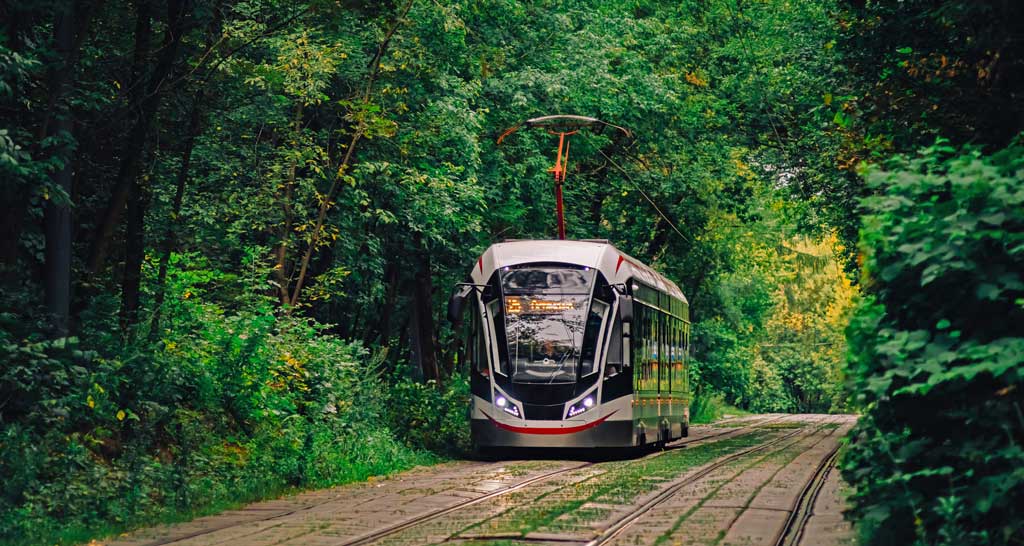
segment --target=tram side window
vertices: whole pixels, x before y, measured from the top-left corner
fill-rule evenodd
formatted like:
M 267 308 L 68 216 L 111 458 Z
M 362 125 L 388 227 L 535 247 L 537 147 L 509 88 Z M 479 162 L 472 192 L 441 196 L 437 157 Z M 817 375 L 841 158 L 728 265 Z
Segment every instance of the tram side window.
M 640 390 L 640 380 L 642 372 L 643 356 L 643 323 L 642 318 L 643 308 L 639 305 L 635 305 L 634 312 L 634 320 L 631 327 L 631 340 L 632 358 L 634 381 L 634 391 Z
M 651 314 L 649 310 L 645 308 L 645 334 L 644 343 L 643 366 L 643 390 L 647 391 L 650 390 L 651 376 L 652 369 L 651 362 L 651 357 L 655 352 L 653 341 L 654 339 L 655 331 L 653 327 Z
M 482 322 L 479 311 L 474 304 L 471 310 L 473 317 L 471 321 L 470 340 L 469 348 L 471 356 L 471 363 L 476 371 L 485 376 L 489 376 L 490 369 L 488 364 L 486 334 L 483 328 Z
M 675 317 L 667 316 L 668 328 L 668 339 L 667 344 L 668 348 L 667 353 L 666 366 L 667 390 L 670 392 L 678 391 L 679 386 L 676 382 L 676 375 L 674 372 L 674 363 L 678 353 L 676 345 L 677 327 Z
M 493 322 L 494 333 L 497 336 L 496 341 L 498 347 L 505 346 L 506 340 L 506 332 L 504 315 L 500 299 L 496 299 L 486 304 L 487 314 Z M 496 372 L 503 375 L 508 375 L 509 371 L 509 367 L 507 361 L 502 358 L 506 353 L 503 351 L 498 351 L 499 359 L 495 367 Z
M 690 352 L 690 346 L 691 324 L 688 322 L 684 324 L 684 371 L 688 372 Z M 690 387 L 689 380 L 689 374 L 686 372 L 687 384 L 688 391 Z
M 686 388 L 683 371 L 683 323 L 678 319 L 672 319 L 675 326 L 673 330 L 672 347 L 672 387 L 675 392 L 684 392 Z
M 581 376 L 585 377 L 597 371 L 597 365 L 603 347 L 600 336 L 609 307 L 608 303 L 595 299 L 592 303 L 585 327 L 581 355 Z
M 673 392 L 681 392 L 684 390 L 682 370 L 679 365 L 683 357 L 682 350 L 682 340 L 683 334 L 682 325 L 678 319 L 672 319 L 672 388 Z
M 658 328 L 657 347 L 657 355 L 653 362 L 657 378 L 657 388 L 659 392 L 667 392 L 669 388 L 665 374 L 667 354 L 667 328 L 666 317 L 663 312 L 659 311 L 656 314 L 656 320 Z
M 618 374 L 623 370 L 623 341 L 621 320 L 617 317 L 612 322 L 612 326 L 611 331 L 608 337 L 608 348 L 606 362 L 605 376 L 608 377 Z
M 634 319 L 630 327 L 630 349 L 632 353 L 630 357 L 632 372 L 634 378 L 633 385 L 634 391 L 638 390 L 639 365 L 641 361 L 638 359 L 639 349 L 641 342 L 641 323 L 639 319 L 641 311 L 641 306 L 634 304 Z
M 635 359 L 637 363 L 639 379 L 637 387 L 638 391 L 657 392 L 658 388 L 657 365 L 659 354 L 658 338 L 659 334 L 657 311 L 642 305 L 638 307 L 639 313 L 636 322 L 642 326 L 640 334 L 642 336 L 638 341 L 638 358 Z

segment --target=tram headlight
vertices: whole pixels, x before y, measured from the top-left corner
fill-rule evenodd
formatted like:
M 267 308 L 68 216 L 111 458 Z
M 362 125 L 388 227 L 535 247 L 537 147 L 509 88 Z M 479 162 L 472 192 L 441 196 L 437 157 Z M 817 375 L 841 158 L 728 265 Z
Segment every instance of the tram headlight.
M 505 412 L 515 417 L 519 418 L 523 417 L 521 411 L 515 403 L 510 403 L 507 398 L 499 394 L 494 400 L 494 404 Z
M 567 415 L 568 418 L 574 417 L 590 409 L 595 405 L 595 401 L 592 395 L 589 395 L 581 401 L 570 406 Z

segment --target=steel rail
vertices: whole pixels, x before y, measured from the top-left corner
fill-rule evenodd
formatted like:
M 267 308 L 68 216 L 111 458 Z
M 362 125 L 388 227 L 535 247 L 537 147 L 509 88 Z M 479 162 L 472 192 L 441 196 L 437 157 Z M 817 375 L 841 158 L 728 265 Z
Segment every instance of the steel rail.
M 738 427 L 730 428 L 714 434 L 710 434 L 698 437 L 678 440 L 665 446 L 661 452 L 657 452 L 649 456 L 657 456 L 665 451 L 687 447 L 693 444 L 703 442 L 710 439 L 717 438 L 728 435 L 735 435 L 751 429 L 757 426 L 761 426 L 781 420 L 787 417 L 791 417 L 791 415 L 784 414 L 757 420 L 752 423 Z

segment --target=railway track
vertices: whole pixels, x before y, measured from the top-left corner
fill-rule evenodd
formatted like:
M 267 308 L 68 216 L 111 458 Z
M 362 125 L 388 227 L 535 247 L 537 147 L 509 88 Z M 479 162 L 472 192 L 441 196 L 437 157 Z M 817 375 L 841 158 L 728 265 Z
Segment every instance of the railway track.
M 512 492 L 533 484 L 551 479 L 564 474 L 592 466 L 597 463 L 589 462 L 542 475 L 508 488 L 493 492 L 483 497 L 472 499 L 454 506 L 421 515 L 417 517 L 348 541 L 340 542 L 332 546 L 361 546 L 372 543 L 399 532 L 439 518 L 451 513 Z M 786 416 L 771 416 L 765 419 L 757 420 L 748 425 L 712 434 L 704 435 L 699 437 L 682 439 L 666 446 L 665 450 L 655 452 L 643 458 L 651 458 L 660 456 L 669 450 L 678 449 L 706 442 L 713 439 L 729 435 L 740 435 L 760 426 L 783 419 Z
M 331 546 L 361 546 L 375 542 L 400 532 L 443 517 L 452 513 L 520 490 L 596 464 L 595 462 L 584 462 L 538 475 L 518 483 L 444 508 L 436 509 L 350 539 L 342 539 Z M 171 545 L 206 535 L 238 527 L 277 522 L 284 524 L 290 517 L 313 511 L 325 505 L 338 501 L 334 498 L 293 509 L 273 512 L 264 516 L 210 526 L 196 531 L 156 539 L 141 543 L 137 546 L 162 546 Z M 784 415 L 772 415 L 758 419 L 754 419 L 748 424 L 696 437 L 682 439 L 672 443 L 661 450 L 645 455 L 642 459 L 658 457 L 672 450 L 703 444 L 713 440 L 742 435 L 762 426 L 782 421 L 788 417 Z M 739 456 L 767 448 L 800 432 L 802 427 L 771 442 L 727 456 L 718 464 L 676 487 L 674 491 Z M 483 470 L 507 464 L 503 462 L 479 464 Z M 262 525 L 253 534 L 266 530 L 270 526 Z
M 600 536 L 584 544 L 587 546 L 601 546 L 609 544 L 636 523 L 645 515 L 671 498 L 684 488 L 695 483 L 706 476 L 734 461 L 748 455 L 764 451 L 806 431 L 805 428 L 800 428 L 770 441 L 723 457 L 668 487 L 606 529 Z

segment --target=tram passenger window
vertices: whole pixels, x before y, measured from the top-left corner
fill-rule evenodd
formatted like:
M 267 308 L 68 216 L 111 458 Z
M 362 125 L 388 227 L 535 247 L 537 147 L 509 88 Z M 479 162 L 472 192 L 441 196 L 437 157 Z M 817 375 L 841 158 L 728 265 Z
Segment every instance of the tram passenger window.
M 650 345 L 651 345 L 650 362 L 650 390 L 656 393 L 659 389 L 659 380 L 658 375 L 660 372 L 658 364 L 661 354 L 661 347 L 660 345 L 663 334 L 660 323 L 660 312 L 656 311 L 652 311 L 650 320 L 652 333 Z
M 665 373 L 665 390 L 672 393 L 675 386 L 673 383 L 673 364 L 676 352 L 674 341 L 675 335 L 675 319 L 670 316 L 666 316 L 667 330 L 666 346 Z
M 632 352 L 630 359 L 632 363 L 632 372 L 635 379 L 637 375 L 640 363 L 641 362 L 638 358 L 638 349 L 640 346 L 642 338 L 640 334 L 641 333 L 640 320 L 640 314 L 642 310 L 639 305 L 634 304 L 634 320 L 630 327 L 630 349 Z M 638 386 L 634 379 L 634 391 Z
M 670 387 L 668 380 L 668 371 L 670 352 L 669 344 L 671 332 L 669 318 L 665 313 L 658 312 L 660 332 L 659 341 L 659 357 L 657 362 L 658 370 L 658 384 L 659 392 L 670 392 Z
M 684 389 L 682 368 L 680 364 L 683 360 L 682 345 L 682 340 L 683 334 L 682 325 L 678 319 L 673 319 L 672 340 L 672 392 L 682 392 Z
M 681 392 L 685 391 L 685 387 L 683 377 L 681 364 L 682 362 L 682 323 L 677 319 L 673 321 L 675 322 L 673 345 L 673 359 L 672 374 L 673 388 L 674 392 Z

